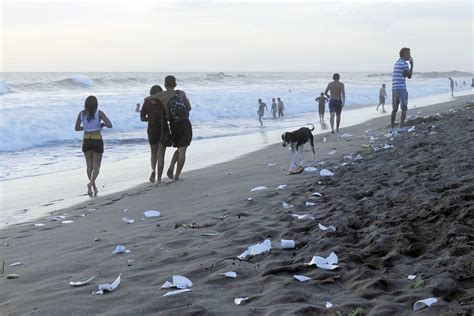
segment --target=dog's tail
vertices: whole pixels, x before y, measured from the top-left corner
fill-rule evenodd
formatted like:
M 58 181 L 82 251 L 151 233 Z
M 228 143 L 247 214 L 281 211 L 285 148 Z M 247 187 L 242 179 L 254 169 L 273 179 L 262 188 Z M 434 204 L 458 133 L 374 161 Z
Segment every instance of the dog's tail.
M 312 126 L 312 130 L 311 128 L 310 131 L 313 131 L 315 128 L 313 124 L 312 123 L 308 123 L 306 124 Z

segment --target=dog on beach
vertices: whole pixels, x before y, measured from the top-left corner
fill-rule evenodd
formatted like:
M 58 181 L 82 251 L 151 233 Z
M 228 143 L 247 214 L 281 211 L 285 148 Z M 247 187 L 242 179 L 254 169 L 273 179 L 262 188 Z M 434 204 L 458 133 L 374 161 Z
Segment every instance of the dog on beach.
M 310 143 L 313 155 L 315 161 L 314 138 L 312 132 L 315 128 L 313 124 L 307 124 L 313 127 L 311 129 L 304 127 L 299 129 L 291 132 L 284 132 L 281 136 L 283 142 L 282 146 L 285 147 L 289 145 L 292 152 L 292 156 L 290 165 L 289 169 L 290 171 L 297 167 L 302 167 L 304 163 L 303 149 L 305 144 L 308 142 Z M 300 161 L 298 166 L 297 162 L 297 157 L 299 153 Z

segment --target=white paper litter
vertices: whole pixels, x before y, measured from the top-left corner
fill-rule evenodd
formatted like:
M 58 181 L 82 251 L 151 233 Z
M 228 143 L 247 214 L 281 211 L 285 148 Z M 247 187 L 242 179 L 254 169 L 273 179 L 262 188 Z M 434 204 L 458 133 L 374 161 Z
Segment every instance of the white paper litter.
M 13 267 L 18 266 L 24 264 L 21 262 L 16 262 L 11 264 L 8 266 Z
M 317 172 L 317 168 L 313 167 L 305 167 L 304 170 L 304 172 L 310 173 Z
M 330 176 L 334 176 L 334 173 L 330 171 L 327 169 L 323 169 L 320 171 L 320 175 L 325 177 Z
M 306 200 L 305 204 L 307 207 L 311 207 L 316 205 L 316 203 L 307 201 Z
M 336 150 L 332 150 L 328 152 L 328 155 L 332 155 L 336 154 Z
M 95 276 L 92 277 L 86 280 L 82 281 L 75 281 L 77 282 L 73 281 L 69 282 L 69 285 L 77 287 L 85 285 L 92 281 L 95 277 Z
M 281 248 L 284 249 L 294 249 L 296 244 L 294 240 L 286 240 L 282 239 L 281 242 Z
M 235 278 L 233 279 L 237 278 L 237 273 L 232 271 L 230 271 L 228 272 L 218 274 L 221 275 L 231 278 Z
M 290 204 L 289 204 L 285 202 L 282 202 L 282 205 L 284 209 L 294 208 L 293 207 L 295 206 Z
M 430 306 L 438 302 L 439 301 L 435 298 L 425 298 L 427 299 L 420 300 L 414 303 L 413 310 L 416 311 L 417 311 Z
M 320 223 L 318 223 L 318 225 L 320 229 L 320 230 L 325 231 L 329 230 L 330 231 L 334 232 L 336 231 L 336 227 L 332 225 L 327 226 L 323 225 Z
M 51 221 L 61 221 L 66 219 L 66 216 L 60 215 L 59 216 L 55 216 L 51 218 Z
M 408 275 L 407 279 L 408 278 L 410 280 L 412 280 L 416 278 L 416 275 Z
M 381 148 L 386 149 L 390 149 L 394 147 L 393 145 L 386 144 Z
M 177 275 L 173 275 L 172 280 L 172 282 L 166 281 L 161 287 L 161 289 L 166 289 L 175 287 L 179 289 L 185 289 L 185 288 L 193 286 L 193 283 L 187 278 L 183 276 Z
M 218 233 L 205 233 L 201 234 L 201 236 L 210 237 L 218 235 Z
M 128 212 L 128 208 L 126 209 L 123 210 L 124 213 Z
M 339 137 L 346 140 L 350 140 L 352 138 L 352 134 L 348 133 L 344 133 L 346 134 L 343 134 Z
M 338 263 L 338 259 L 337 255 L 333 252 L 331 252 L 331 254 L 326 258 L 325 258 L 318 256 L 314 256 L 310 262 L 306 265 L 315 265 L 320 268 L 327 270 L 331 270 L 335 269 L 339 267 L 337 264 Z
M 324 197 L 323 196 L 322 194 L 318 192 L 315 192 L 311 194 L 314 196 Z
M 65 220 L 60 222 L 63 224 L 69 224 L 75 222 L 72 220 Z
M 298 220 L 314 220 L 315 218 L 310 214 L 292 214 L 292 217 Z
M 270 167 L 273 167 L 277 165 L 276 163 L 268 163 L 269 168 Z
M 193 290 L 187 289 L 179 289 L 181 290 L 176 290 L 168 292 L 167 293 L 163 295 L 163 297 L 175 295 L 182 293 L 189 292 Z
M 325 137 L 323 137 L 323 143 L 326 143 L 327 142 L 327 138 Z
M 252 198 L 248 198 L 247 201 L 252 201 L 254 199 Z
M 241 298 L 236 298 L 234 299 L 234 303 L 237 305 L 241 305 L 242 302 L 249 300 L 249 297 L 243 297 Z
M 304 281 L 312 280 L 310 279 L 312 278 L 301 275 L 294 275 L 294 278 L 297 280 L 301 282 L 306 282 Z
M 260 191 L 267 190 L 268 188 L 264 186 L 260 186 L 256 187 L 250 190 L 251 192 Z
M 123 217 L 122 220 L 128 224 L 133 224 L 135 220 L 133 219 L 128 219 L 127 217 Z
M 144 212 L 144 216 L 148 218 L 154 217 L 158 217 L 162 214 L 158 211 L 154 210 L 149 210 Z
M 325 306 L 326 308 L 330 308 L 334 306 L 333 305 L 331 302 L 326 302 Z
M 39 227 L 41 227 L 45 225 L 44 223 L 35 223 L 34 226 Z
M 103 292 L 109 292 L 113 291 L 117 288 L 120 283 L 121 279 L 121 272 L 118 277 L 110 284 L 101 284 L 98 286 L 98 290 L 93 292 L 92 294 L 95 295 L 101 295 L 105 293 Z
M 280 184 L 277 188 L 278 190 L 282 190 L 287 188 L 287 185 L 285 184 L 281 185 Z
M 271 249 L 271 241 L 267 239 L 263 241 L 265 242 L 255 244 L 248 247 L 248 249 L 240 255 L 237 258 L 241 260 L 245 260 L 247 256 L 253 256 L 270 251 Z
M 126 247 L 122 245 L 118 245 L 113 252 L 113 254 L 128 253 L 132 252 L 131 251 L 125 248 Z

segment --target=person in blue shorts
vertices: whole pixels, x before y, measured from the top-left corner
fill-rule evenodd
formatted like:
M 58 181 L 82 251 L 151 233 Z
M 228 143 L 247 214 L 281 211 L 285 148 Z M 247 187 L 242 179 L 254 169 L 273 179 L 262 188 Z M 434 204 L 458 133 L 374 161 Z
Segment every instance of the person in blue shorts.
M 408 94 L 406 86 L 406 78 L 411 78 L 413 73 L 413 68 L 414 64 L 413 59 L 409 48 L 404 47 L 400 50 L 399 54 L 400 58 L 395 62 L 393 70 L 392 89 L 392 102 L 391 125 L 392 132 L 394 128 L 396 115 L 399 107 L 401 108 L 400 129 L 404 125 L 407 113 L 408 107 Z M 407 61 L 410 63 L 410 67 L 408 66 Z
M 332 133 L 334 133 L 334 116 L 336 116 L 336 132 L 338 132 L 340 124 L 342 108 L 344 107 L 345 101 L 345 88 L 343 83 L 339 81 L 341 76 L 336 72 L 333 76 L 333 81 L 329 83 L 325 91 L 325 94 L 329 99 L 330 122 Z M 330 92 L 330 94 L 327 93 Z

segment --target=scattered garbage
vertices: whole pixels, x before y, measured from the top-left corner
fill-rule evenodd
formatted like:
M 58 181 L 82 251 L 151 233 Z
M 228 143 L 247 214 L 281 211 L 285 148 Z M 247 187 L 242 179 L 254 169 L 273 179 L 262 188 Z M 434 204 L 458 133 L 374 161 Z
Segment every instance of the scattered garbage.
M 236 298 L 235 297 L 234 302 L 236 305 L 240 305 L 244 302 L 250 299 L 248 298 L 250 297 L 243 297 L 239 298 Z
M 317 172 L 318 169 L 314 167 L 308 166 L 310 167 L 305 167 L 304 170 L 304 172 L 311 173 Z
M 218 274 L 221 275 L 231 278 L 235 278 L 233 279 L 237 278 L 237 273 L 232 271 L 230 271 L 228 272 Z
M 123 210 L 124 213 L 128 212 L 129 209 L 128 208 L 126 209 Z
M 277 188 L 278 190 L 282 190 L 287 188 L 287 185 L 285 184 L 281 185 L 280 184 Z
M 66 219 L 66 216 L 60 215 L 56 216 L 55 216 L 51 218 L 51 221 L 61 221 Z
M 11 267 L 19 266 L 23 264 L 22 262 L 16 262 L 9 265 Z
M 329 308 L 333 307 L 333 304 L 330 302 L 326 302 L 325 307 L 329 309 Z
M 390 149 L 394 147 L 393 145 L 386 144 L 381 148 L 386 149 Z
M 318 223 L 318 225 L 320 229 L 320 230 L 325 231 L 329 231 L 327 230 L 334 232 L 336 231 L 336 227 L 332 225 L 327 226 L 323 225 L 320 223 Z
M 75 222 L 72 220 L 65 220 L 60 222 L 63 224 L 69 224 Z
M 119 285 L 121 280 L 121 272 L 118 277 L 110 284 L 100 284 L 97 291 L 92 292 L 93 295 L 101 295 L 105 293 L 106 292 L 111 292 L 115 290 Z
M 316 205 L 316 203 L 307 201 L 306 200 L 305 204 L 307 207 L 311 207 Z
M 315 265 L 320 268 L 327 270 L 331 270 L 335 269 L 339 267 L 337 264 L 338 263 L 338 259 L 337 255 L 333 252 L 331 252 L 331 254 L 326 258 L 325 258 L 318 256 L 314 256 L 310 262 L 306 265 Z
M 176 290 L 168 292 L 163 295 L 163 297 L 175 295 L 187 292 L 191 292 L 193 290 L 187 289 L 179 289 L 181 290 Z
M 336 154 L 336 150 L 332 150 L 328 152 L 328 155 L 332 155 Z
M 268 167 L 273 167 L 277 165 L 276 163 L 268 163 Z
M 82 286 L 87 284 L 91 282 L 91 281 L 95 279 L 95 276 L 92 277 L 86 280 L 82 281 L 75 281 L 77 282 L 73 281 L 69 282 L 69 285 L 76 287 Z
M 131 253 L 131 251 L 125 248 L 126 247 L 122 245 L 118 245 L 112 253 L 114 254 L 127 253 Z
M 154 217 L 158 217 L 162 214 L 158 211 L 154 210 L 149 210 L 144 212 L 144 216 L 148 218 Z
M 353 134 L 347 133 L 343 134 L 339 137 L 345 140 L 351 140 L 353 136 L 351 135 Z
M 187 278 L 183 276 L 177 275 L 173 275 L 172 280 L 172 282 L 166 281 L 161 287 L 161 289 L 166 289 L 173 288 L 184 289 L 193 286 L 193 283 Z
M 320 175 L 324 177 L 327 177 L 334 176 L 334 173 L 327 169 L 323 169 L 320 171 Z
M 408 278 L 410 280 L 412 280 L 416 278 L 416 275 L 408 275 L 407 279 Z
M 264 242 L 249 246 L 247 250 L 237 257 L 238 259 L 243 260 L 250 256 L 254 256 L 263 253 L 267 252 L 271 250 L 271 243 L 269 239 L 265 239 Z
M 286 209 L 293 208 L 294 206 L 294 205 L 284 202 L 282 202 L 282 205 L 284 209 Z
M 314 196 L 324 197 L 323 196 L 322 194 L 318 192 L 315 192 L 311 194 Z
M 292 214 L 292 217 L 298 220 L 314 220 L 315 218 L 310 214 Z
M 260 186 L 256 187 L 250 190 L 251 192 L 260 191 L 267 190 L 268 188 L 264 186 Z
M 135 220 L 133 219 L 128 219 L 127 217 L 123 217 L 122 220 L 128 224 L 133 224 Z
M 427 299 L 420 300 L 414 303 L 413 310 L 416 311 L 429 307 L 434 304 L 438 302 L 439 301 L 435 298 L 425 298 Z
M 35 223 L 34 226 L 39 227 L 41 227 L 45 225 L 44 223 Z
M 301 275 L 294 275 L 293 277 L 297 280 L 301 282 L 305 282 L 309 280 L 312 280 L 310 279 L 312 278 Z
M 286 240 L 282 239 L 281 242 L 281 248 L 284 249 L 294 249 L 296 245 L 295 241 L 293 240 Z

